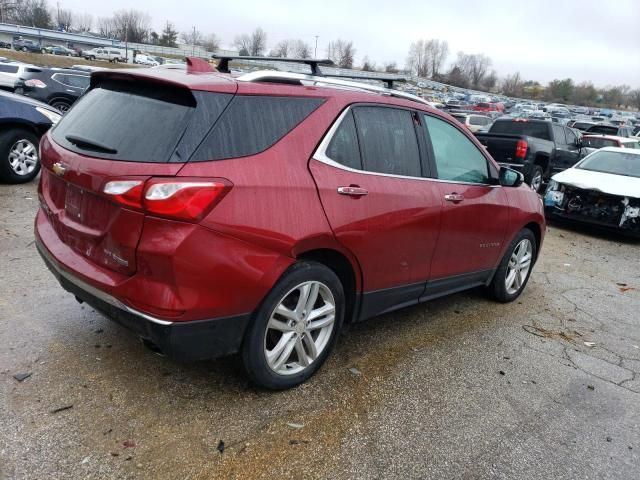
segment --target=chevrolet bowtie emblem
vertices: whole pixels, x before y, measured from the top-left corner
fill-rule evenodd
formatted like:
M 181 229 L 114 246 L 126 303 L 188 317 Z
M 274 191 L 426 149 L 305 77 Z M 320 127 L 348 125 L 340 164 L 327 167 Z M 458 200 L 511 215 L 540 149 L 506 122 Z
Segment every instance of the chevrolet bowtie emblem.
M 66 168 L 63 164 L 58 162 L 58 163 L 53 164 L 52 169 L 52 170 L 56 175 L 60 176 L 64 176 L 65 172 L 66 172 Z

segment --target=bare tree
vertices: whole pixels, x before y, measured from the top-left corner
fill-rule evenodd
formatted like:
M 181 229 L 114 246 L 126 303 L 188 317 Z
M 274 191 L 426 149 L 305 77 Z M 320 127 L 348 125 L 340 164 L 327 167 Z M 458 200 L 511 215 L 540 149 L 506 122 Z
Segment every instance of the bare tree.
M 137 43 L 143 43 L 148 37 L 150 29 L 151 17 L 147 13 L 132 9 L 130 10 L 122 10 L 115 12 L 111 20 L 115 37 L 121 40 Z
M 514 74 L 506 77 L 502 82 L 502 93 L 509 96 L 519 97 L 523 96 L 524 83 L 521 78 L 519 72 L 517 72 Z
M 57 27 L 65 31 L 70 31 L 72 27 L 74 16 L 72 11 L 67 9 L 58 9 L 56 12 L 56 19 Z
M 631 92 L 630 91 L 629 97 L 632 104 L 634 106 L 639 109 L 640 109 L 640 89 L 638 89 Z
M 374 71 L 376 70 L 374 62 L 370 61 L 368 56 L 365 56 L 362 61 L 362 65 L 361 69 L 364 71 Z
M 86 13 L 76 14 L 74 16 L 73 22 L 75 26 L 75 30 L 79 32 L 88 32 L 92 30 L 93 24 L 93 15 Z
M 293 46 L 293 56 L 297 58 L 311 58 L 311 47 L 307 43 L 302 40 L 295 40 Z
M 399 73 L 399 68 L 398 70 L 396 62 L 388 62 L 384 67 L 385 74 L 386 73 L 390 73 L 395 74 Z
M 250 47 L 249 51 L 251 55 L 256 56 L 260 56 L 264 54 L 266 49 L 267 38 L 267 34 L 262 28 L 258 27 L 254 31 L 251 35 L 251 40 Z
M 412 43 L 410 47 L 406 63 L 407 69 L 411 71 L 415 75 L 419 77 L 428 77 L 430 74 L 431 59 L 427 50 L 425 40 L 419 40 Z
M 251 37 L 247 34 L 243 34 L 235 37 L 234 44 L 238 49 L 241 56 L 250 56 L 251 41 Z
M 52 28 L 52 20 L 47 0 L 25 0 L 16 6 L 15 19 L 18 24 L 41 28 Z
M 497 84 L 498 79 L 496 70 L 492 70 L 488 75 L 486 75 L 482 82 L 482 86 L 484 90 L 489 91 L 489 92 L 493 90 Z
M 490 58 L 483 54 L 466 54 L 463 52 L 458 52 L 458 56 L 455 65 L 459 68 L 461 73 L 466 78 L 468 85 L 476 89 L 481 87 L 483 81 L 492 62 Z
M 353 41 L 346 41 L 339 39 L 328 44 L 327 54 L 328 58 L 334 61 L 340 68 L 353 68 L 354 60 L 356 50 L 353 46 Z
M 210 33 L 202 40 L 201 44 L 207 51 L 212 52 L 216 52 L 220 47 L 220 41 L 216 34 Z
M 180 33 L 180 38 L 183 43 L 190 45 L 200 45 L 205 38 L 201 32 L 194 28 L 194 29 L 184 32 Z
M 286 58 L 291 56 L 293 49 L 292 40 L 282 40 L 270 51 L 269 56 L 276 57 Z
M 97 20 L 97 29 L 99 34 L 104 37 L 111 38 L 116 37 L 116 30 L 114 22 L 112 17 L 99 17 Z
M 447 41 L 435 40 L 429 40 L 429 44 L 427 49 L 431 55 L 431 64 L 430 69 L 432 78 L 439 76 L 441 71 L 448 56 L 449 52 L 449 47 Z

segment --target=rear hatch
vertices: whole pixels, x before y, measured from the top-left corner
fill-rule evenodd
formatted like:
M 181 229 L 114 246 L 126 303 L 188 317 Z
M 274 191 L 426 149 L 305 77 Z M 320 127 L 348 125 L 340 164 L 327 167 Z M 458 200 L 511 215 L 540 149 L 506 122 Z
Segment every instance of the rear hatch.
M 220 82 L 222 92 L 207 92 L 190 89 L 186 86 L 157 79 L 119 73 L 100 75 L 92 79 L 91 90 L 67 113 L 56 127 L 43 138 L 41 145 L 42 174 L 39 192 L 42 208 L 60 240 L 76 252 L 102 267 L 130 276 L 136 271 L 135 251 L 142 232 L 145 214 L 135 205 L 129 208 L 127 194 L 115 195 L 117 189 L 133 185 L 142 185 L 151 178 L 170 178 L 176 175 L 233 96 L 237 85 L 227 80 Z
M 476 134 L 478 140 L 482 143 L 493 158 L 500 163 L 522 164 L 523 158 L 516 157 L 516 149 L 519 141 L 527 138 L 519 135 L 499 134 L 490 134 Z

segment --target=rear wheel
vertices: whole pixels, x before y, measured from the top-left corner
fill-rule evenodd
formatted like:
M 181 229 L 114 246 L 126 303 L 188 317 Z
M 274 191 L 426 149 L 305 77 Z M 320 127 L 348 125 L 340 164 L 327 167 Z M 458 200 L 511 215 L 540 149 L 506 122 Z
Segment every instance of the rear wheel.
M 538 166 L 539 165 L 534 165 L 533 170 L 532 168 L 531 176 L 528 183 L 534 191 L 538 192 L 541 190 L 543 183 L 543 172 L 542 167 Z
M 29 181 L 36 177 L 40 169 L 40 165 L 38 147 L 38 138 L 32 133 L 22 129 L 11 129 L 0 134 L 0 180 L 7 183 L 24 183 Z
M 506 303 L 515 300 L 523 291 L 529 279 L 536 256 L 537 252 L 537 246 L 535 237 L 532 231 L 526 228 L 519 232 L 509 246 L 497 270 L 491 283 L 487 288 L 489 295 L 498 301 Z
M 333 348 L 344 317 L 344 291 L 339 279 L 328 267 L 315 262 L 299 262 L 290 268 L 277 283 L 255 313 L 252 323 L 246 335 L 242 349 L 242 361 L 246 372 L 253 382 L 265 388 L 277 390 L 290 388 L 304 382 L 320 368 Z
M 24 52 L 28 52 L 28 51 L 27 47 L 22 47 L 22 51 Z
M 63 114 L 64 114 L 68 111 L 71 106 L 71 105 L 68 101 L 64 100 L 54 100 L 54 101 L 50 103 L 50 105 L 59 111 Z

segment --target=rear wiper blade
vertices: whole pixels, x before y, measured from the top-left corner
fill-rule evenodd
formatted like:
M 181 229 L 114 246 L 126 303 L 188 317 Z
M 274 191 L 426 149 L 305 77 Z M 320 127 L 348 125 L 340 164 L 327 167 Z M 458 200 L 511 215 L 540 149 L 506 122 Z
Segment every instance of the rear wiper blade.
M 73 134 L 65 135 L 66 140 L 80 148 L 111 154 L 117 154 L 117 150 L 112 148 L 97 141 L 88 138 Z

